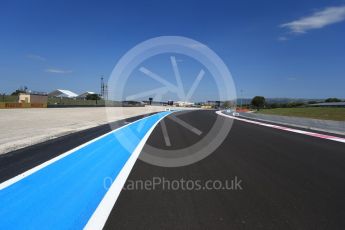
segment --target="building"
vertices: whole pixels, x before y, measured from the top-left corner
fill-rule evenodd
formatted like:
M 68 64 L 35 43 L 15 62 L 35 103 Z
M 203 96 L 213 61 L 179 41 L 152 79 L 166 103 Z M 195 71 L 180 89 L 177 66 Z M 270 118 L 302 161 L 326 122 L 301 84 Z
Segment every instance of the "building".
M 84 99 L 85 100 L 88 95 L 93 95 L 97 93 L 94 92 L 89 91 L 85 92 L 77 96 L 78 99 Z
M 206 105 L 211 106 L 214 108 L 219 108 L 221 106 L 222 102 L 220 101 L 207 101 Z
M 48 98 L 47 94 L 31 93 L 20 93 L 18 97 L 18 102 L 21 103 L 41 104 L 42 104 L 46 105 L 47 103 Z
M 53 91 L 48 94 L 49 97 L 53 97 L 66 98 L 75 98 L 79 96 L 77 94 L 73 92 L 68 90 L 58 89 L 54 91 Z
M 182 101 L 175 101 L 177 102 L 173 102 L 174 107 L 175 106 L 182 107 L 190 107 L 194 106 L 194 103 L 190 102 Z

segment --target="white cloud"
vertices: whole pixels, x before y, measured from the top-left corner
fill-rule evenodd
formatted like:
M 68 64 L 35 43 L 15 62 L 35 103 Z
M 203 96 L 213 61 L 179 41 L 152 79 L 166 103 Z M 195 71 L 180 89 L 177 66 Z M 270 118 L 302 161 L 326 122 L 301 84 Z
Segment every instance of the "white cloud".
M 328 7 L 320 11 L 318 11 L 309 16 L 303 17 L 297 20 L 280 25 L 280 27 L 284 28 L 288 28 L 292 33 L 298 34 L 305 33 L 309 30 L 315 29 L 319 29 L 331 24 L 337 23 L 343 21 L 345 18 L 345 4 L 344 6 L 332 7 Z
M 53 68 L 48 68 L 50 69 L 45 69 L 45 72 L 51 73 L 64 74 L 72 73 L 72 71 L 70 70 L 65 70 Z
M 43 57 L 39 55 L 33 54 L 29 54 L 28 53 L 27 58 L 40 61 L 46 61 L 46 58 Z

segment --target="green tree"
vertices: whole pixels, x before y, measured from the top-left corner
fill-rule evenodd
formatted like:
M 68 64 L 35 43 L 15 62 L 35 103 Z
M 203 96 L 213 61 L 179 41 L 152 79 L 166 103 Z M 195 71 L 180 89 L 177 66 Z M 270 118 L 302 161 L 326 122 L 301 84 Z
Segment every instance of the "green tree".
M 341 100 L 337 98 L 329 98 L 324 101 L 326 102 L 341 102 Z
M 281 105 L 277 103 L 273 103 L 268 106 L 273 109 L 275 108 L 279 108 L 280 106 Z
M 101 99 L 99 95 L 97 94 L 89 94 L 86 96 L 86 100 L 100 100 Z
M 308 104 L 317 104 L 318 102 L 314 100 L 310 101 L 308 101 Z
M 230 101 L 226 101 L 223 103 L 223 107 L 226 108 L 230 108 L 231 106 L 231 102 Z
M 251 103 L 252 105 L 253 106 L 259 110 L 260 109 L 264 107 L 266 101 L 264 97 L 262 96 L 256 96 L 252 99 Z
M 24 87 L 20 87 L 20 88 L 13 92 L 12 93 L 11 95 L 13 96 L 17 96 L 21 93 L 26 93 L 28 89 L 25 85 Z

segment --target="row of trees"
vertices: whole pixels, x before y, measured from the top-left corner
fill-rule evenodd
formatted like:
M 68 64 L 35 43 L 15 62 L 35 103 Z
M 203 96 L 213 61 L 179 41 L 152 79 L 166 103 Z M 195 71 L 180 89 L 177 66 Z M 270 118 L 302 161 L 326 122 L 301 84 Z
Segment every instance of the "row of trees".
M 287 108 L 300 107 L 306 105 L 306 103 L 301 102 L 297 102 L 279 103 L 266 103 L 266 101 L 265 97 L 261 96 L 256 96 L 252 99 L 251 104 L 252 106 L 257 109 L 268 108 Z M 329 98 L 325 100 L 323 101 L 325 102 L 342 102 L 342 100 L 337 98 Z M 308 104 L 313 104 L 318 103 L 320 102 L 314 101 L 309 101 Z
M 86 100 L 101 100 L 101 97 L 97 94 L 89 94 L 86 96 Z
M 303 102 L 297 102 L 279 103 L 266 103 L 266 101 L 265 97 L 261 96 L 256 96 L 252 99 L 251 103 L 252 107 L 253 107 L 259 110 L 259 109 L 266 108 L 288 108 L 299 107 L 305 105 Z
M 340 102 L 343 100 L 336 98 L 329 98 L 324 101 L 326 102 Z

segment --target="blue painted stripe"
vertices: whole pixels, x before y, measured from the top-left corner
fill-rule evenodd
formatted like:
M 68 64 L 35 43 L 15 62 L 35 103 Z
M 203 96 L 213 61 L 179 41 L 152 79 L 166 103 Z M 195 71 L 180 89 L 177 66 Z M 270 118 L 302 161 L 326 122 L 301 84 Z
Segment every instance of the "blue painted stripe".
M 162 112 L 135 122 L 123 128 L 109 134 L 77 150 L 71 154 L 49 165 L 21 180 L 5 188 L 0 191 L 0 229 L 80 229 L 84 227 L 106 193 L 108 188 L 104 187 L 104 179 L 107 178 L 114 181 L 132 153 L 140 141 L 155 123 L 171 112 Z

